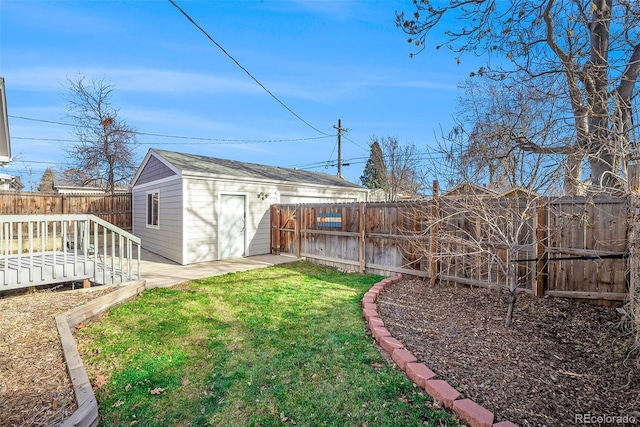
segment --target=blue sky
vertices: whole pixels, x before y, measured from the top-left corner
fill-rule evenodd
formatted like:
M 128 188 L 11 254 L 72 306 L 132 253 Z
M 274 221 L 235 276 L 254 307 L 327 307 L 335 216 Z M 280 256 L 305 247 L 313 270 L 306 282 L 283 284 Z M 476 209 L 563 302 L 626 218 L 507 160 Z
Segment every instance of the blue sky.
M 102 78 L 116 87 L 112 102 L 120 111 L 120 116 L 140 132 L 210 139 L 206 140 L 140 135 L 138 153 L 140 161 L 151 147 L 269 165 L 301 168 L 335 174 L 337 120 L 349 130 L 342 143 L 343 174 L 349 181 L 358 183 L 369 154 L 368 144 L 372 135 L 397 137 L 401 143 L 414 143 L 427 157 L 441 128 L 447 131 L 453 126 L 459 83 L 479 67 L 479 59 L 465 56 L 459 66 L 451 52 L 435 50 L 437 32 L 425 52 L 410 59 L 413 49 L 402 30 L 394 27 L 395 10 L 412 10 L 411 1 L 299 1 L 277 0 L 249 1 L 176 1 L 202 28 L 258 80 L 311 127 L 299 120 L 269 95 L 167 1 L 42 1 L 0 0 L 0 76 L 5 77 L 13 162 L 0 172 L 20 175 L 27 186 L 37 184 L 46 166 L 60 169 L 69 166 L 63 142 L 73 138 L 71 127 L 43 121 L 66 122 L 66 78 Z

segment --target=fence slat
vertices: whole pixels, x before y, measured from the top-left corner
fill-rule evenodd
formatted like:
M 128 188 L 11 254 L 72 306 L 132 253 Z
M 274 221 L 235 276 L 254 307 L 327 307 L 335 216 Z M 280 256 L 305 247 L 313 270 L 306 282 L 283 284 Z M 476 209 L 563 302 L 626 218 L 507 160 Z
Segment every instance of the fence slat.
M 428 278 L 433 285 L 438 278 L 449 281 L 494 287 L 505 280 L 504 273 L 497 268 L 496 257 L 506 258 L 508 254 L 499 242 L 487 242 L 496 252 L 492 257 L 474 250 L 472 246 L 463 242 L 465 237 L 481 240 L 486 237 L 482 222 L 465 216 L 454 206 L 439 205 L 437 196 L 430 200 L 415 202 L 271 205 L 271 252 L 301 256 L 350 270 L 392 274 L 398 272 Z M 571 296 L 575 298 L 619 301 L 627 291 L 627 212 L 628 200 L 608 197 L 584 198 L 537 199 L 534 213 L 522 235 L 516 255 L 518 276 L 523 289 L 537 296 L 550 295 Z M 522 209 L 527 206 L 527 200 L 501 199 L 494 202 L 511 209 Z M 449 232 L 446 240 L 431 231 L 447 226 L 448 221 L 463 233 L 454 236 Z M 421 259 L 414 249 L 418 246 L 426 249 Z M 438 224 L 429 230 L 428 222 Z M 442 258 L 442 253 L 457 254 Z M 424 218 L 415 218 L 420 211 Z
M 92 214 L 101 218 L 122 229 L 130 232 L 132 228 L 132 193 L 96 195 L 68 195 L 24 192 L 16 193 L 0 192 L 0 215 L 48 214 Z

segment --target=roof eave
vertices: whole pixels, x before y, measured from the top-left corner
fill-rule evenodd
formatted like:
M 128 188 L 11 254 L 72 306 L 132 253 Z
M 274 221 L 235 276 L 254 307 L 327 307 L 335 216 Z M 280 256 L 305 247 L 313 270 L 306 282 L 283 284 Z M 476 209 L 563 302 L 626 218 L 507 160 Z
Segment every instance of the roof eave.
M 197 172 L 185 170 L 182 170 L 182 176 L 186 178 L 204 178 L 224 180 L 248 182 L 257 182 L 277 185 L 279 184 L 296 185 L 300 185 L 302 184 L 313 187 L 325 187 L 329 186 L 335 188 L 346 189 L 356 191 L 366 192 L 368 191 L 365 187 L 351 186 L 345 186 L 330 184 L 317 184 L 304 181 L 293 181 L 277 180 L 264 178 L 240 177 L 234 175 L 230 175 L 207 173 Z

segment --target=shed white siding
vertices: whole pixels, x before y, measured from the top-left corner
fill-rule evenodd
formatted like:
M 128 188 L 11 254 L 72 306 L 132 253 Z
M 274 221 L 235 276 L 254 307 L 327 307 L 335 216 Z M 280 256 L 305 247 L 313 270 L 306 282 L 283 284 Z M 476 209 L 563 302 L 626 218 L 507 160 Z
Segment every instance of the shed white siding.
M 360 191 L 354 191 L 347 189 L 338 189 L 319 186 L 307 185 L 292 186 L 294 185 L 280 185 L 279 192 L 278 203 L 283 204 L 310 203 L 341 203 L 366 201 L 366 192 Z
M 218 202 L 217 197 L 217 183 L 211 180 L 190 178 L 185 180 L 185 226 L 186 264 L 209 261 L 218 259 L 217 250 L 217 217 L 216 206 Z
M 270 224 L 269 213 L 270 199 L 275 199 L 276 187 L 257 183 L 232 181 L 228 180 L 214 180 L 202 178 L 187 178 L 186 183 L 185 215 L 186 231 L 186 255 L 187 263 L 192 263 L 221 259 L 218 250 L 218 220 L 220 212 L 220 198 L 221 194 L 236 195 L 242 195 L 246 197 L 245 234 L 246 238 L 245 255 L 247 256 L 270 253 L 270 237 L 269 230 Z M 271 195 L 264 200 L 257 197 L 260 192 Z
M 328 175 L 225 160 L 158 150 L 150 150 L 134 179 L 133 186 L 133 221 L 134 233 L 141 238 L 143 247 L 182 265 L 219 260 L 221 240 L 228 245 L 229 240 L 220 238 L 226 230 L 220 230 L 221 200 L 223 195 L 242 196 L 244 200 L 244 255 L 250 256 L 270 253 L 270 205 L 276 203 L 343 202 L 366 201 L 367 190 Z M 147 196 L 150 192 L 158 192 L 158 225 L 147 226 Z M 229 219 L 230 212 L 225 212 L 225 219 Z M 241 225 L 237 228 L 238 234 L 242 234 Z M 225 200 L 239 200 L 225 197 Z M 241 210 L 237 215 L 243 215 Z
M 183 216 L 182 211 L 183 201 L 182 180 L 177 176 L 172 179 L 159 182 L 150 182 L 143 186 L 137 186 L 133 191 L 133 233 L 142 239 L 142 247 L 148 248 L 153 252 L 181 264 L 185 264 L 183 254 Z M 147 226 L 147 194 L 151 191 L 158 191 L 159 197 L 158 226 L 154 228 Z

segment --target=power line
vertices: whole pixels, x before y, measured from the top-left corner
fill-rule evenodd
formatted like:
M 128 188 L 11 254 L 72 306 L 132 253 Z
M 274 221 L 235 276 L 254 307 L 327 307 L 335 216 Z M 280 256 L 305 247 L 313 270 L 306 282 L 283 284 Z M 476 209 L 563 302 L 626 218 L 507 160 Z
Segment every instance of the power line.
M 243 139 L 232 139 L 214 138 L 198 137 L 194 137 L 171 135 L 158 134 L 142 132 L 136 132 L 138 135 L 159 137 L 181 139 L 185 139 L 203 141 L 208 141 L 226 143 L 258 143 L 281 142 L 294 142 L 310 140 L 314 140 L 332 137 L 334 135 L 330 135 L 315 137 L 300 138 L 284 139 L 259 140 Z
M 271 143 L 294 142 L 306 141 L 330 138 L 323 136 L 318 137 L 303 138 L 289 139 L 257 140 L 230 140 L 218 139 L 214 142 L 210 141 L 196 142 L 182 142 L 181 145 L 233 145 L 250 144 Z M 12 136 L 11 139 L 22 140 L 40 141 L 63 142 L 69 142 L 71 143 L 78 142 L 77 140 L 50 138 L 23 137 L 17 136 Z M 158 145 L 176 145 L 172 142 L 137 142 L 137 145 L 155 146 Z M 182 137 L 188 139 L 192 139 L 188 137 Z
M 68 162 L 50 161 L 42 161 L 30 160 L 14 159 L 14 162 L 18 163 L 29 164 L 51 164 L 64 165 L 69 164 Z
M 420 152 L 408 158 L 408 160 L 417 161 L 422 161 L 426 160 L 433 161 L 439 161 L 446 160 L 446 156 L 438 153 L 428 152 Z M 337 166 L 336 162 L 332 160 L 327 161 L 315 162 L 297 166 L 297 169 L 306 170 L 333 167 Z M 342 161 L 344 166 L 347 162 L 350 165 L 364 164 L 368 161 L 369 157 L 351 157 Z M 390 155 L 385 155 L 384 158 L 389 159 Z
M 77 140 L 64 139 L 48 138 L 43 138 L 27 137 L 11 136 L 11 139 L 21 140 L 40 141 L 62 142 L 77 142 Z
M 75 127 L 76 125 L 69 123 L 54 121 L 47 120 L 43 119 L 38 119 L 26 117 L 22 116 L 8 115 L 8 117 L 13 118 L 31 121 L 40 122 L 59 125 Z
M 358 147 L 366 152 L 367 151 L 369 151 L 369 149 L 363 147 L 351 139 L 346 136 L 346 134 L 343 134 L 343 136 L 344 138 L 352 143 Z
M 138 135 L 188 140 L 201 141 L 208 143 L 232 144 L 236 143 L 241 144 L 262 143 L 283 142 L 294 142 L 314 140 L 333 137 L 335 135 L 330 135 L 314 137 L 285 139 L 258 140 L 244 139 L 232 139 L 216 138 L 198 137 L 152 133 L 132 130 L 128 132 Z M 9 115 L 9 117 L 17 119 L 39 122 L 67 126 L 76 127 L 76 124 L 19 116 Z M 20 137 L 13 137 L 11 138 L 20 139 L 49 141 L 72 142 L 76 142 L 75 140 L 57 139 L 34 138 Z M 172 143 L 139 143 L 142 145 L 166 145 Z
M 310 128 L 323 135 L 327 136 L 331 136 L 313 126 L 297 114 L 267 88 L 232 56 L 217 42 L 199 25 L 181 8 L 172 0 L 168 1 L 176 8 L 197 28 L 213 43 L 229 58 L 275 100 L 299 120 Z
M 324 168 L 326 169 L 329 167 L 329 163 L 332 162 L 332 158 L 334 153 L 335 153 L 338 143 L 337 139 L 331 154 L 328 161 L 320 163 L 324 164 Z

